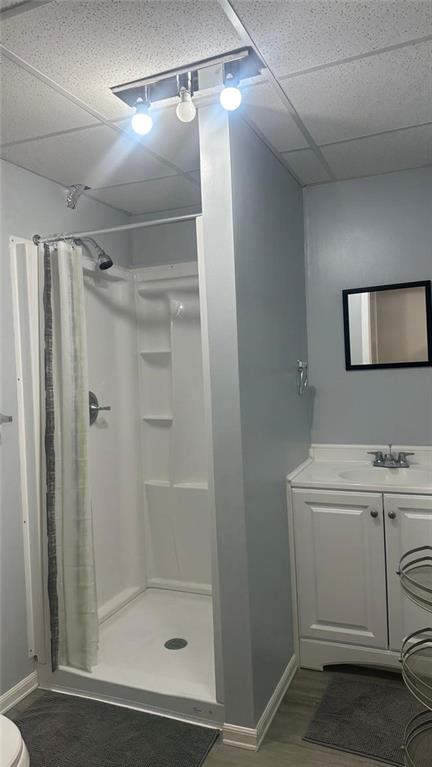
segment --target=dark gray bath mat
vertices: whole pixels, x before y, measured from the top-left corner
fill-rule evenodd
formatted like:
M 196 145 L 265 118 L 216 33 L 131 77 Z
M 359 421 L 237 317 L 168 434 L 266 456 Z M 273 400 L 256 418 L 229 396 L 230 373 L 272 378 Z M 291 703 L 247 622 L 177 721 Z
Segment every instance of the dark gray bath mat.
M 13 719 L 21 730 L 29 751 L 31 767 L 201 767 L 218 734 L 215 730 L 87 699 L 52 693 L 46 693 Z
M 389 764 L 404 765 L 403 744 L 405 726 L 414 715 L 423 709 L 406 688 L 399 676 L 385 678 L 361 675 L 332 673 L 332 678 L 303 739 L 339 750 L 369 757 Z

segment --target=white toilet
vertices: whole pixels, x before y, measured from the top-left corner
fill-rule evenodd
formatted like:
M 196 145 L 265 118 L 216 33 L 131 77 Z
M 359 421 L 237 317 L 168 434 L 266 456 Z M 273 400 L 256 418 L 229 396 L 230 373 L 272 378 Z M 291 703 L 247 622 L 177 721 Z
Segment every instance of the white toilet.
M 25 744 L 23 740 L 19 729 L 11 720 L 0 714 L 0 767 L 29 767 L 30 763 L 29 755 Z

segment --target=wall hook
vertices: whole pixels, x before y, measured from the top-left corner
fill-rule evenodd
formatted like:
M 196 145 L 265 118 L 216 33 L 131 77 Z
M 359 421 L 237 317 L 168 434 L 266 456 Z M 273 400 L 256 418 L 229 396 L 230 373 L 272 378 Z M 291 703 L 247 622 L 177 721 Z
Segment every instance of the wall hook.
M 309 384 L 308 377 L 308 363 L 297 359 L 297 391 L 299 396 L 302 396 L 308 388 Z

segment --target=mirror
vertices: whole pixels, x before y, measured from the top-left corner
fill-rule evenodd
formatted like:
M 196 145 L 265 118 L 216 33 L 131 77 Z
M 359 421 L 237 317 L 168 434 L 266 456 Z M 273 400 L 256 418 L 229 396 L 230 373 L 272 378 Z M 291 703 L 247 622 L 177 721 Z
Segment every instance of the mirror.
M 361 288 L 343 291 L 343 302 L 346 369 L 351 370 L 373 368 L 417 367 L 432 365 L 432 332 L 431 281 L 425 281 Z

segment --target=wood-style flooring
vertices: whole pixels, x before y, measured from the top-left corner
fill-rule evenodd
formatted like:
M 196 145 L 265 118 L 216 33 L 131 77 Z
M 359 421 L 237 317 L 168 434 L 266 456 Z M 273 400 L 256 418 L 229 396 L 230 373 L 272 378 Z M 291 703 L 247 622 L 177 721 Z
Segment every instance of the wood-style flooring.
M 308 743 L 302 740 L 303 736 L 326 687 L 331 677 L 331 672 L 322 672 L 299 670 L 296 675 L 268 731 L 260 750 L 256 753 L 222 745 L 221 741 L 217 742 L 204 763 L 204 767 L 383 767 L 383 762 L 361 757 Z
M 268 731 L 260 750 L 256 753 L 223 745 L 221 740 L 217 741 L 204 763 L 204 767 L 383 767 L 383 763 L 311 744 L 302 740 L 308 724 L 331 677 L 331 672 L 320 672 L 300 670 L 296 675 Z M 43 690 L 36 690 L 7 713 L 12 719 L 39 697 L 44 695 Z

